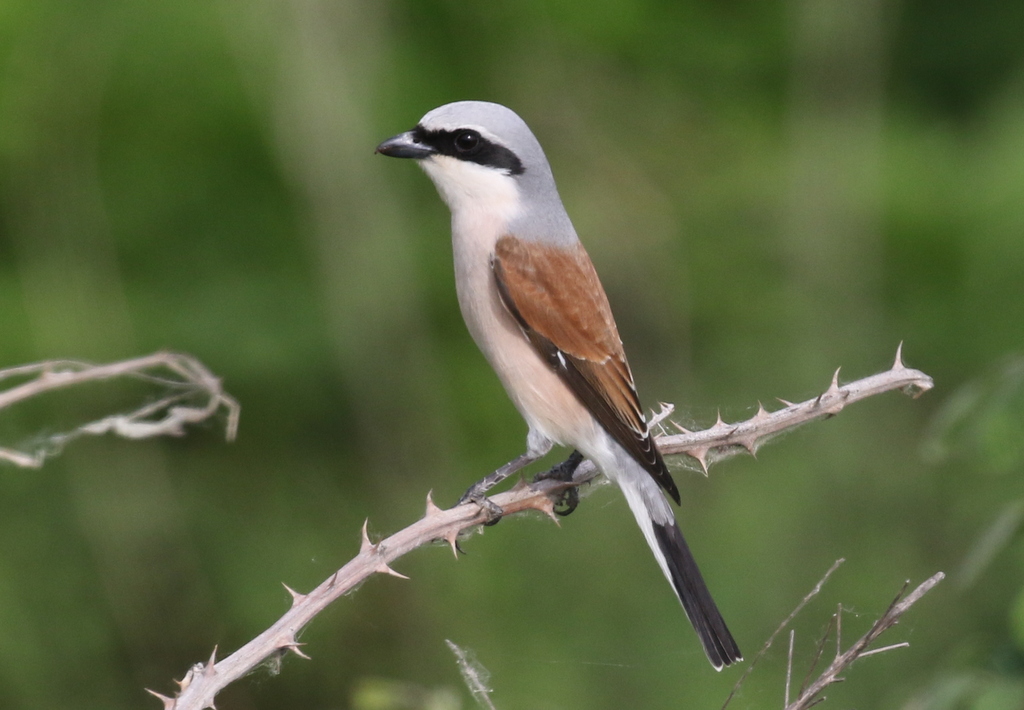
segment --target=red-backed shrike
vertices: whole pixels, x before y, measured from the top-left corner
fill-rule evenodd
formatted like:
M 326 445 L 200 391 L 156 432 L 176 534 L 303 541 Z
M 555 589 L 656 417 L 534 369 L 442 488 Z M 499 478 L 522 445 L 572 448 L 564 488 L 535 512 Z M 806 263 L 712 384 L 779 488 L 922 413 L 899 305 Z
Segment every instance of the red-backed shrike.
M 712 598 L 659 485 L 678 503 L 680 494 L 648 429 L 606 294 L 562 204 L 544 151 L 524 121 L 510 109 L 494 103 L 467 101 L 445 105 L 426 114 L 414 129 L 383 142 L 376 151 L 389 156 L 415 159 L 431 179 L 451 211 L 456 284 L 461 311 L 470 332 L 528 425 L 527 452 L 473 489 L 470 494 L 478 497 L 506 473 L 546 454 L 555 443 L 576 448 L 620 487 L 659 565 L 672 586 L 716 670 L 742 659 L 740 652 Z

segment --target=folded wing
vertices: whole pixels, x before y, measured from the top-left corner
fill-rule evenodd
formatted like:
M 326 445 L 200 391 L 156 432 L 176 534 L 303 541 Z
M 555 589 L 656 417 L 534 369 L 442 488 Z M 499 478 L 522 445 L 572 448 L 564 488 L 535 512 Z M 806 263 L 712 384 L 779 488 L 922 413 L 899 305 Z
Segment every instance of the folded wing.
M 504 304 L 522 328 L 527 338 L 606 430 L 654 479 L 678 503 L 680 499 L 678 490 L 648 430 L 608 301 L 589 256 L 579 243 L 566 248 L 525 241 L 505 235 L 497 241 L 492 265 L 498 289 Z

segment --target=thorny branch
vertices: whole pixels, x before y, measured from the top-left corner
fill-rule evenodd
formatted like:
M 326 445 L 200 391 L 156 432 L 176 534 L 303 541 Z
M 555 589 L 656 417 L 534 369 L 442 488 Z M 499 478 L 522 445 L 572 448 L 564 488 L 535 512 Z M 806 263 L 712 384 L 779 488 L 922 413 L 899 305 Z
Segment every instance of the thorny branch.
M 199 360 L 182 353 L 159 352 L 147 356 L 101 365 L 69 360 L 53 360 L 0 370 L 0 380 L 31 378 L 5 390 L 0 389 L 0 410 L 44 393 L 92 382 L 128 377 L 150 381 L 171 393 L 154 402 L 142 406 L 126 414 L 112 415 L 77 427 L 69 432 L 51 435 L 29 452 L 0 447 L 0 460 L 25 468 L 40 468 L 47 458 L 57 453 L 68 443 L 79 436 L 112 433 L 131 439 L 183 435 L 185 426 L 206 420 L 223 408 L 227 411 L 226 435 L 229 441 L 234 439 L 237 429 L 240 408 L 237 402 L 223 390 L 221 383 Z M 198 399 L 204 400 L 196 405 L 185 404 Z
M 438 541 L 446 542 L 457 556 L 457 540 L 467 531 L 477 529 L 491 518 L 491 513 L 472 502 L 445 511 L 437 507 L 428 493 L 424 518 L 374 545 L 367 536 L 365 522 L 359 554 L 306 595 L 285 587 L 292 598 L 291 606 L 272 626 L 229 656 L 217 661 L 215 648 L 207 662 L 195 664 L 178 683 L 179 691 L 175 698 L 148 691 L 162 701 L 166 710 L 200 710 L 214 707 L 214 699 L 221 690 L 269 658 L 279 658 L 290 651 L 307 659 L 297 634 L 328 605 L 374 574 L 381 573 L 406 578 L 391 568 L 394 561 L 416 548 Z M 841 386 L 836 372 L 828 389 L 818 397 L 799 404 L 784 402 L 785 408 L 769 414 L 762 406 L 751 420 L 728 425 L 720 420 L 706 431 L 680 433 L 656 437 L 663 454 L 688 454 L 704 466 L 736 450 L 756 451 L 759 445 L 782 431 L 821 417 L 835 415 L 850 403 L 884 392 L 900 389 L 916 397 L 934 386 L 930 376 L 904 366 L 899 349 L 893 366 L 887 371 Z M 565 489 L 591 481 L 599 473 L 591 461 L 584 461 L 576 470 L 572 483 L 544 480 L 529 485 L 522 479 L 513 489 L 490 497 L 506 516 L 529 510 L 541 511 L 556 521 L 554 503 Z M 655 418 L 655 425 L 672 413 L 667 405 Z
M 658 437 L 658 445 L 663 454 L 687 454 L 699 462 L 706 474 L 710 463 L 746 450 L 753 455 L 764 442 L 785 431 L 816 419 L 834 416 L 850 404 L 884 392 L 898 389 L 915 398 L 934 387 L 932 379 L 921 371 L 908 368 L 902 362 L 902 342 L 898 348 L 893 366 L 889 370 L 840 386 L 838 379 L 840 370 L 836 369 L 828 389 L 817 397 L 798 404 L 779 399 L 786 407 L 770 413 L 760 404 L 757 413 L 748 421 L 737 423 L 724 423 L 720 416 L 713 427 L 699 432 L 692 432 L 673 422 L 680 434 Z

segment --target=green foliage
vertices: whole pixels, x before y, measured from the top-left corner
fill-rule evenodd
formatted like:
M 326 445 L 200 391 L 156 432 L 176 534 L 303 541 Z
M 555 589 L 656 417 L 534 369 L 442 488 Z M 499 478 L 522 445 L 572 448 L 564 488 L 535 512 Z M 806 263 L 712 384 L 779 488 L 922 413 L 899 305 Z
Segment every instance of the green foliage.
M 0 468 L 0 708 L 156 708 L 141 688 L 168 692 L 192 663 L 243 644 L 287 608 L 282 581 L 301 591 L 323 580 L 355 551 L 363 518 L 380 534 L 413 521 L 428 491 L 449 504 L 473 481 L 521 451 L 525 429 L 461 325 L 452 282 L 447 212 L 417 169 L 373 155 L 373 147 L 441 103 L 464 98 L 495 99 L 520 111 L 544 143 L 569 211 L 609 290 L 644 402 L 674 401 L 685 424 L 745 418 L 777 396 L 795 401 L 826 387 L 835 366 L 852 377 L 887 367 L 901 339 L 908 363 L 934 376 L 938 387 L 917 402 L 888 395 L 713 468 L 709 479 L 680 469 L 681 522 L 728 622 L 749 658 L 838 556 L 849 561 L 797 623 L 797 658 L 807 659 L 836 602 L 845 604 L 844 637 L 855 639 L 907 578 L 919 582 L 941 568 L 951 576 L 893 631 L 912 647 L 862 661 L 826 701 L 833 707 L 1019 708 L 1024 677 L 1024 548 L 1019 540 L 1024 418 L 1024 121 L 1021 7 L 1013 3 L 700 3 L 663 0 L 499 3 L 411 2 L 181 2 L 12 0 L 0 3 L 0 367 L 52 357 L 110 360 L 170 347 L 197 355 L 244 405 L 238 442 L 227 446 L 214 426 L 163 442 L 80 441 L 39 472 Z M 224 693 L 217 707 L 458 707 L 448 688 L 468 699 L 444 639 L 472 650 L 489 672 L 498 708 L 718 707 L 738 675 L 712 672 L 617 494 L 601 487 L 558 530 L 544 520 L 507 521 L 468 541 L 457 565 L 443 549 L 422 550 L 397 566 L 413 580 L 373 579 L 316 621 L 303 637 L 313 662 L 287 658 L 278 677 L 261 670 Z M 0 445 L 12 445 L 92 411 L 95 402 L 52 398 L 0 415 Z M 779 707 L 785 651 L 773 649 L 732 707 Z M 119 408 L 123 391 L 102 394 Z

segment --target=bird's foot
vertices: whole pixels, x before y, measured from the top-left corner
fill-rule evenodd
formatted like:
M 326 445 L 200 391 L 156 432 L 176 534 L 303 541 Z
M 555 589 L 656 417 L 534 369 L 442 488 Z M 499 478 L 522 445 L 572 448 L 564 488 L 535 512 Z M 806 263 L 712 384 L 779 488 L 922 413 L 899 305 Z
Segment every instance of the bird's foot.
M 568 459 L 546 471 L 537 474 L 532 481 L 550 480 L 571 483 L 576 470 L 584 458 L 580 452 L 574 450 Z M 577 486 L 566 488 L 555 502 L 555 513 L 564 517 L 574 512 L 579 502 L 579 495 Z
M 483 524 L 488 525 L 494 525 L 500 520 L 504 513 L 500 507 L 485 496 L 488 491 L 514 473 L 520 470 L 537 459 L 549 450 L 551 445 L 547 442 L 537 446 L 531 446 L 529 450 L 506 464 L 471 486 L 460 499 L 457 506 L 471 501 L 475 503 L 488 514 L 488 520 Z
M 458 501 L 456 507 L 471 502 L 479 506 L 483 512 L 487 513 L 487 519 L 482 523 L 486 526 L 491 526 L 495 525 L 500 521 L 504 514 L 503 509 L 486 496 L 486 491 L 491 487 L 484 485 L 487 480 L 478 482 L 469 488 Z

